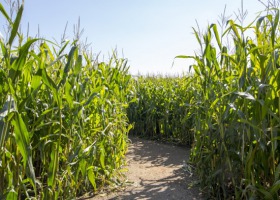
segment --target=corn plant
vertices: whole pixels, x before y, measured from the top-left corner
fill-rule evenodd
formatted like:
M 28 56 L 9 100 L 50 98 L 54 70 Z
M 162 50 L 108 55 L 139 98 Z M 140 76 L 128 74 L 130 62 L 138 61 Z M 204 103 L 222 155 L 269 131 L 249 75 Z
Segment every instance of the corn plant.
M 191 162 L 195 165 L 201 185 L 210 196 L 216 199 L 250 199 L 254 198 L 267 199 L 279 199 L 280 182 L 279 177 L 280 168 L 279 145 L 279 111 L 280 107 L 279 94 L 279 12 L 278 8 L 273 8 L 247 26 L 241 26 L 231 19 L 227 21 L 225 30 L 220 33 L 216 24 L 211 24 L 203 34 L 194 29 L 195 36 L 201 48 L 201 53 L 194 56 L 177 56 L 177 58 L 189 58 L 194 59 L 195 63 L 192 67 L 194 72 L 193 80 L 194 88 L 194 98 L 191 102 L 191 111 L 195 117 L 193 126 L 194 132 L 194 144 L 191 156 Z M 233 51 L 229 46 L 222 44 L 226 37 L 233 46 Z M 249 29 L 253 32 L 253 36 L 245 36 Z
M 98 61 L 89 53 L 80 48 L 79 41 L 65 42 L 59 45 L 49 41 L 37 38 L 33 39 L 29 38 L 25 39 L 19 31 L 20 21 L 23 11 L 23 4 L 19 8 L 16 17 L 12 20 L 0 2 L 0 11 L 5 18 L 11 30 L 7 38 L 0 41 L 1 48 L 0 55 L 0 126 L 0 199 L 67 199 L 74 198 L 88 192 L 98 191 L 100 187 L 110 184 L 118 184 L 122 175 L 120 170 L 124 163 L 124 158 L 127 148 L 127 134 L 131 127 L 126 116 L 126 110 L 131 92 L 131 77 L 128 73 L 128 68 L 125 59 L 119 59 L 115 52 L 107 63 Z M 19 39 L 19 43 L 15 45 L 15 39 Z M 65 53 L 68 49 L 70 53 Z
M 187 77 L 174 77 L 152 76 L 139 76 L 134 82 L 136 94 L 138 101 L 130 104 L 128 111 L 128 116 L 131 122 L 134 123 L 134 129 L 130 132 L 139 136 L 185 144 L 191 144 L 193 139 L 192 130 L 189 129 L 192 123 L 192 115 L 189 115 L 187 102 L 191 95 L 192 94 L 188 92 L 191 84 L 191 78 Z

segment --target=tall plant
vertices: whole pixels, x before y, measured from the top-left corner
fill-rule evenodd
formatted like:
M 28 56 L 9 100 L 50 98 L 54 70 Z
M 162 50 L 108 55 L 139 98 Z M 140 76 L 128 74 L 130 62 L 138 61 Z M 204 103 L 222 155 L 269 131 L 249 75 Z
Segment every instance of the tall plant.
M 23 5 L 20 6 L 15 19 L 11 18 L 5 10 L 4 6 L 0 3 L 0 11 L 7 21 L 11 30 L 7 40 L 1 40 L 0 80 L 0 108 L 1 112 L 0 147 L 0 198 L 9 199 L 62 199 L 67 199 L 76 197 L 90 191 L 96 191 L 106 184 L 117 184 L 121 175 L 120 170 L 124 163 L 124 156 L 127 149 L 127 133 L 131 127 L 126 116 L 126 110 L 131 89 L 130 83 L 131 77 L 127 74 L 128 68 L 125 59 L 119 59 L 115 52 L 107 63 L 94 60 L 92 55 L 81 49 L 76 40 L 72 43 L 66 42 L 60 46 L 46 40 L 28 38 L 24 41 L 23 36 L 19 31 L 20 21 L 23 11 Z M 15 38 L 19 38 L 19 44 L 14 44 Z M 69 48 L 69 53 L 64 52 Z
M 191 58 L 195 60 L 193 67 L 196 93 L 192 108 L 195 118 L 193 127 L 195 131 L 195 141 L 191 156 L 191 161 L 196 167 L 202 186 L 208 189 L 208 194 L 219 199 L 231 198 L 244 199 L 255 197 L 267 199 L 278 199 L 280 186 L 279 173 L 280 169 L 279 160 L 279 108 L 279 54 L 279 12 L 278 8 L 272 8 L 265 16 L 256 18 L 256 23 L 252 23 L 247 26 L 240 25 L 231 19 L 227 21 L 226 30 L 220 33 L 216 24 L 211 24 L 201 38 L 198 31 L 194 29 L 195 35 L 202 49 L 202 53 L 194 56 L 177 56 L 177 58 Z M 232 50 L 222 42 L 225 37 L 232 42 L 234 49 Z M 249 30 L 253 30 L 254 36 L 245 36 Z

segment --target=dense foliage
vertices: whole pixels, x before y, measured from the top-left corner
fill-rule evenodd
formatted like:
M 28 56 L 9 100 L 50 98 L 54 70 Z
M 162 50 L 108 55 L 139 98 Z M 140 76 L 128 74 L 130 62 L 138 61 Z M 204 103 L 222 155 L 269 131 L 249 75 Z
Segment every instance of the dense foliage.
M 212 198 L 219 199 L 247 199 L 251 198 L 270 199 L 279 199 L 280 179 L 280 135 L 279 131 L 280 117 L 280 73 L 279 68 L 280 64 L 279 51 L 280 46 L 279 23 L 279 10 L 274 8 L 266 11 L 264 16 L 259 17 L 253 22 L 247 26 L 243 26 L 241 19 L 239 25 L 236 21 L 228 20 L 221 23 L 220 32 L 217 24 L 211 24 L 204 33 L 194 29 L 195 36 L 200 46 L 200 52 L 193 56 L 177 56 L 177 58 L 192 59 L 196 62 L 191 66 L 193 74 L 183 78 L 141 77 L 136 81 L 136 91 L 139 101 L 130 105 L 129 116 L 130 120 L 135 123 L 134 133 L 154 138 L 171 139 L 182 143 L 189 142 L 193 143 L 190 162 L 195 168 L 203 191 Z
M 280 179 L 280 146 L 279 142 L 280 106 L 280 59 L 279 10 L 275 8 L 267 10 L 263 16 L 247 26 L 232 20 L 224 21 L 220 30 L 216 24 L 211 24 L 203 34 L 194 28 L 195 36 L 202 51 L 193 56 L 177 56 L 177 58 L 193 59 L 192 74 L 183 77 L 141 76 L 133 79 L 127 74 L 126 60 L 117 58 L 115 53 L 107 63 L 97 61 L 87 52 L 82 50 L 79 41 L 67 42 L 58 45 L 42 39 L 25 38 L 18 31 L 23 10 L 21 5 L 15 18 L 10 18 L 1 3 L 0 10 L 10 27 L 8 37 L 0 40 L 0 189 L 0 198 L 15 199 L 26 198 L 49 199 L 69 199 L 91 190 L 96 190 L 105 184 L 117 183 L 127 147 L 127 134 L 131 127 L 130 123 L 135 124 L 130 133 L 183 144 L 192 144 L 190 163 L 195 167 L 202 189 L 213 199 L 279 199 Z M 20 40 L 15 48 L 16 39 Z
M 191 58 L 195 60 L 193 81 L 195 92 L 194 98 L 190 102 L 195 119 L 193 124 L 194 134 L 194 146 L 192 150 L 191 161 L 195 166 L 202 186 L 206 188 L 211 195 L 219 199 L 226 199 L 230 198 L 241 199 L 257 198 L 266 199 L 279 199 L 280 178 L 279 180 L 280 162 L 279 124 L 280 120 L 280 92 L 279 50 L 280 46 L 279 27 L 279 9 L 271 9 L 266 12 L 265 16 L 259 17 L 255 22 L 244 27 L 229 19 L 223 32 L 219 32 L 216 24 L 210 25 L 205 33 L 201 35 L 198 31 L 194 30 L 201 49 L 201 54 L 193 56 L 177 56 L 183 58 Z M 230 41 L 233 47 L 222 44 L 225 40 Z M 252 32 L 251 37 L 247 32 Z
M 153 76 L 139 76 L 134 80 L 134 85 L 138 101 L 130 104 L 128 111 L 128 117 L 131 123 L 134 123 L 134 127 L 130 132 L 134 134 L 152 139 L 156 139 L 183 144 L 191 144 L 193 140 L 193 134 L 191 128 L 193 121 L 193 116 L 189 111 L 189 104 L 187 103 L 192 97 L 191 89 L 190 86 L 192 78 L 190 77 L 175 77 Z
M 127 100 L 131 94 L 130 85 L 131 76 L 127 74 L 126 60 L 117 58 L 115 53 L 107 63 L 99 62 L 88 53 L 80 48 L 79 41 L 67 42 L 57 45 L 41 39 L 25 38 L 18 30 L 24 6 L 20 6 L 16 17 L 12 20 L 6 12 L 2 4 L 0 4 L 0 10 L 10 26 L 9 35 L 0 41 L 0 126 L 0 199 L 23 199 L 27 198 L 44 199 L 70 199 L 90 191 L 96 190 L 102 186 L 111 183 L 118 184 L 119 171 L 124 163 L 124 158 L 127 148 L 127 133 L 131 127 L 126 116 Z M 66 55 L 65 51 L 70 51 Z M 18 39 L 19 43 L 14 42 Z

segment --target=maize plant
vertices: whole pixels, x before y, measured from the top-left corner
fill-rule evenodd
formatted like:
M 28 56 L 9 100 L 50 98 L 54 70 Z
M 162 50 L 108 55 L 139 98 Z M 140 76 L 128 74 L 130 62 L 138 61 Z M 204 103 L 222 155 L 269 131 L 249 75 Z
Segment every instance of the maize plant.
M 7 38 L 1 39 L 0 44 L 0 137 L 0 199 L 70 199 L 82 195 L 87 192 L 96 191 L 102 186 L 110 184 L 118 184 L 127 148 L 127 133 L 131 127 L 126 116 L 126 110 L 128 106 L 128 98 L 131 94 L 131 77 L 128 73 L 128 67 L 125 59 L 119 59 L 115 52 L 107 63 L 98 61 L 89 53 L 80 48 L 79 41 L 67 42 L 58 45 L 49 41 L 37 38 L 25 38 L 19 31 L 20 21 L 23 11 L 23 5 L 20 6 L 15 18 L 10 17 L 0 2 L 0 10 L 10 27 Z M 14 41 L 18 39 L 18 44 Z
M 194 73 L 193 78 L 194 98 L 190 101 L 191 111 L 194 116 L 194 122 L 192 127 L 194 131 L 194 143 L 191 155 L 191 161 L 195 166 L 201 185 L 208 194 L 216 199 L 280 199 L 280 184 L 279 174 L 280 170 L 280 145 L 279 141 L 280 135 L 279 127 L 280 119 L 280 92 L 279 50 L 280 46 L 279 23 L 279 11 L 276 7 L 267 11 L 264 16 L 259 16 L 249 26 L 243 26 L 232 20 L 228 20 L 224 31 L 219 31 L 216 24 L 211 24 L 203 34 L 194 29 L 196 38 L 201 48 L 201 53 L 193 56 L 176 56 L 180 58 L 194 59 L 195 63 L 192 67 Z M 223 43 L 226 39 L 233 45 L 232 49 Z M 247 34 L 249 32 L 254 34 Z

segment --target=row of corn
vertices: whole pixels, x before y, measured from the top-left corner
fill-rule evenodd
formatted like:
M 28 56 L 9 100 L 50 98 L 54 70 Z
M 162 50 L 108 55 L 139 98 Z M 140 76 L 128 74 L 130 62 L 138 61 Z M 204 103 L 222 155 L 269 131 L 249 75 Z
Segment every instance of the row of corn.
M 131 93 L 130 84 L 131 77 L 127 72 L 126 60 L 120 59 L 114 54 L 107 63 L 99 62 L 89 53 L 81 48 L 79 41 L 67 42 L 55 44 L 46 40 L 26 38 L 18 31 L 23 10 L 23 4 L 19 8 L 17 15 L 13 18 L 9 17 L 2 4 L 0 4 L 0 10 L 9 25 L 9 31 L 6 38 L 1 39 L 0 44 L 0 161 L 0 199 L 72 199 L 90 191 L 96 191 L 104 185 L 118 185 L 121 177 L 120 171 L 124 163 L 124 158 L 127 148 L 127 133 L 131 127 L 126 116 L 127 100 Z
M 191 77 L 171 77 L 159 75 L 155 76 L 140 76 L 135 78 L 133 84 L 137 98 L 137 101 L 130 104 L 127 110 L 129 121 L 134 124 L 134 128 L 131 131 L 132 134 L 152 139 L 173 142 L 179 144 L 191 144 L 193 140 L 193 134 L 190 128 L 193 120 L 193 116 L 189 111 L 188 101 L 191 97 L 190 86 Z
M 202 188 L 212 197 L 216 199 L 280 199 L 280 145 L 279 141 L 280 137 L 280 75 L 279 66 L 280 62 L 279 53 L 280 44 L 279 25 L 279 10 L 275 8 L 265 11 L 263 16 L 258 16 L 255 21 L 247 26 L 242 25 L 242 19 L 239 23 L 229 19 L 220 30 L 216 24 L 211 24 L 204 33 L 194 30 L 198 42 L 202 52 L 194 56 L 178 56 L 178 58 L 191 58 L 196 62 L 193 66 L 193 85 L 195 89 L 193 99 L 190 99 L 191 111 L 195 117 L 193 126 L 194 134 L 194 143 L 191 156 L 191 163 L 195 166 Z

